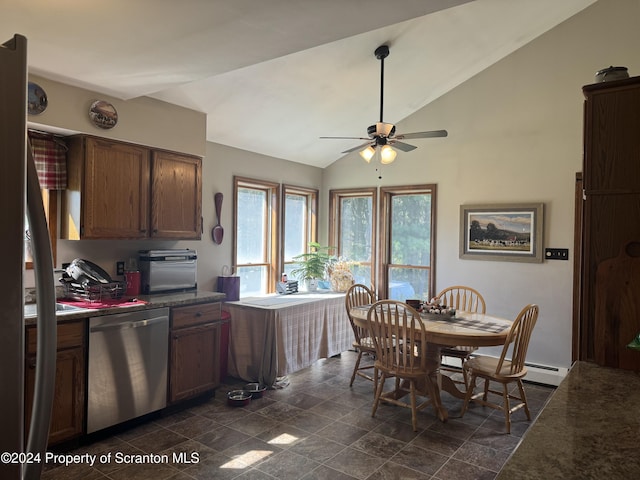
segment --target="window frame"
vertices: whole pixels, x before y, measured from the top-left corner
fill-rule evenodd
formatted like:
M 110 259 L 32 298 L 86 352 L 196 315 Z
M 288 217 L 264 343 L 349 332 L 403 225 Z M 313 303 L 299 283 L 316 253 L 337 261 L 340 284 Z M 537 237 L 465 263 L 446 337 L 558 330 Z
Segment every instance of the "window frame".
M 381 246 L 378 262 L 380 266 L 380 275 L 378 280 L 385 298 L 389 298 L 389 269 L 395 267 L 402 267 L 402 265 L 390 264 L 391 252 L 391 240 L 392 236 L 391 225 L 391 204 L 393 197 L 398 195 L 421 194 L 431 194 L 431 219 L 430 242 L 431 247 L 430 256 L 430 263 L 428 267 L 420 266 L 412 266 L 412 268 L 429 270 L 429 290 L 428 295 L 430 299 L 436 294 L 434 289 L 435 283 L 436 238 L 436 222 L 437 184 L 423 184 L 417 185 L 382 187 L 380 189 L 381 202 L 382 202 L 380 242 Z
M 60 195 L 58 190 L 53 190 L 41 189 L 42 198 L 46 221 L 48 226 L 49 235 L 52 253 L 53 266 L 56 266 L 57 252 L 58 222 L 58 201 Z M 34 268 L 32 261 L 25 261 L 25 270 L 31 270 Z
M 279 225 L 280 193 L 280 184 L 273 182 L 245 177 L 239 176 L 233 176 L 233 183 L 234 198 L 233 207 L 233 227 L 234 231 L 233 254 L 234 264 L 237 272 L 240 267 L 252 266 L 250 265 L 267 267 L 266 293 L 275 293 L 276 273 L 279 269 L 280 261 L 280 250 L 279 243 L 280 229 Z M 264 254 L 266 262 L 262 263 L 246 264 L 239 264 L 238 259 L 238 237 L 237 233 L 238 223 L 238 194 L 240 188 L 246 188 L 260 190 L 266 192 L 266 197 L 268 202 L 267 209 L 267 222 L 268 236 Z
M 345 198 L 366 197 L 370 197 L 372 202 L 371 237 L 371 272 L 370 285 L 366 286 L 377 286 L 377 280 L 378 222 L 378 191 L 377 187 L 366 187 L 362 188 L 334 189 L 329 191 L 329 199 L 330 203 L 329 212 L 329 220 L 328 237 L 330 241 L 330 245 L 334 247 L 335 255 L 339 257 L 342 256 L 343 248 L 341 241 L 340 229 L 341 221 L 341 200 Z
M 319 190 L 317 189 L 287 184 L 282 184 L 282 197 L 281 202 L 282 208 L 280 242 L 280 271 L 284 272 L 287 265 L 291 265 L 296 262 L 287 262 L 285 255 L 286 231 L 286 198 L 288 194 L 299 195 L 306 198 L 306 207 L 305 230 L 304 234 L 305 240 L 302 244 L 306 247 L 303 252 L 299 252 L 300 254 L 308 252 L 308 244 L 311 242 L 317 242 L 318 234 L 318 204 Z

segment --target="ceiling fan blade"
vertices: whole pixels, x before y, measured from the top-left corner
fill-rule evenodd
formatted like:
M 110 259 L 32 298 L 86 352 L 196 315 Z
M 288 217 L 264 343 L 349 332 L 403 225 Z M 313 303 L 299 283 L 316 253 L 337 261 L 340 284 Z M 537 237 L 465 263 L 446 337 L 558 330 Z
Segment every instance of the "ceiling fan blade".
M 423 138 L 446 137 L 449 133 L 445 130 L 433 130 L 435 131 L 416 132 L 403 134 L 399 134 L 394 138 L 401 139 L 410 139 Z
M 369 141 L 362 144 L 344 151 L 340 153 L 349 153 L 354 151 L 359 150 L 365 147 L 370 145 L 373 146 L 371 142 L 372 141 Z
M 320 139 L 345 139 L 370 140 L 369 138 L 361 137 L 345 137 L 325 136 L 321 136 Z
M 402 142 L 395 140 L 397 141 L 393 141 L 389 142 L 391 146 L 400 150 L 404 152 L 408 152 L 413 150 L 417 148 L 416 146 L 412 145 Z

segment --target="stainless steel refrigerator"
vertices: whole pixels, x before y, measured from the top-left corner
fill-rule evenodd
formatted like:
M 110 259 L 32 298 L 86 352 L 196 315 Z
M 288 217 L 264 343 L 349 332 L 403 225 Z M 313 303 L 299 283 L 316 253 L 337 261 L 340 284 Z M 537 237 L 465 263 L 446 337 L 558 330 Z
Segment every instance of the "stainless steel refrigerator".
M 0 479 L 7 480 L 38 479 L 46 460 L 45 452 L 48 435 L 56 367 L 56 343 L 55 298 L 51 249 L 37 175 L 27 138 L 27 40 L 24 36 L 17 35 L 0 46 L 0 249 L 2 253 L 0 283 Z M 38 308 L 36 379 L 31 426 L 24 426 L 25 331 L 24 318 L 24 288 L 25 266 L 24 252 L 25 230 L 25 215 L 32 235 L 32 245 Z

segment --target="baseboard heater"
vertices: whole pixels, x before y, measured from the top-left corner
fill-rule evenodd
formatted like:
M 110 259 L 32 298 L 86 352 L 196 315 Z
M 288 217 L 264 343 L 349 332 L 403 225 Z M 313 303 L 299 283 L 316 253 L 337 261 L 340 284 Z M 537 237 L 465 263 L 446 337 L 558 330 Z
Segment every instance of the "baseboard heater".
M 567 368 L 543 365 L 525 362 L 528 372 L 525 378 L 526 381 L 543 384 L 544 385 L 558 386 L 567 374 L 569 369 Z M 448 357 L 444 356 L 442 360 L 442 364 L 449 366 L 460 368 L 461 364 L 460 358 Z

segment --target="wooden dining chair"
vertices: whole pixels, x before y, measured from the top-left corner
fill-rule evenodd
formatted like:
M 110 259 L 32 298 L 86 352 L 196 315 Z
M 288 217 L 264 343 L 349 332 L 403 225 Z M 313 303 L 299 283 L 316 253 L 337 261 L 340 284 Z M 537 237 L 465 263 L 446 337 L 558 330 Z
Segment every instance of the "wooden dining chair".
M 375 303 L 375 294 L 371 289 L 364 285 L 360 284 L 354 284 L 348 290 L 345 297 L 345 304 L 347 313 L 354 335 L 353 347 L 358 353 L 353 372 L 350 381 L 350 386 L 352 386 L 357 375 L 358 376 L 374 382 L 374 392 L 377 385 L 377 376 L 368 375 L 365 371 L 374 369 L 373 365 L 360 366 L 363 354 L 367 353 L 371 355 L 375 355 L 375 347 L 367 329 L 357 325 L 354 321 L 350 313 L 351 309 L 356 306 L 369 305 Z
M 369 309 L 367 318 L 370 332 L 376 351 L 375 370 L 381 374 L 376 391 L 372 412 L 373 418 L 381 401 L 411 409 L 413 430 L 417 432 L 417 412 L 432 404 L 438 417 L 443 418 L 442 407 L 437 387 L 438 360 L 430 358 L 425 350 L 427 347 L 425 327 L 417 311 L 405 303 L 393 300 L 384 300 L 374 303 Z M 388 378 L 395 378 L 395 386 L 394 390 L 383 393 L 385 382 Z M 417 396 L 428 397 L 421 404 L 417 404 Z M 406 403 L 403 399 L 408 393 L 410 404 Z
M 435 298 L 439 300 L 441 305 L 445 305 L 459 310 L 477 313 L 486 313 L 486 304 L 484 299 L 478 291 L 470 287 L 457 285 L 448 287 L 441 291 Z M 457 368 L 452 366 L 441 366 L 440 370 L 463 374 L 463 381 L 452 379 L 455 383 L 464 384 L 466 390 L 467 380 L 466 373 L 464 369 L 464 364 L 477 349 L 478 347 L 468 346 L 441 347 L 441 357 L 450 357 L 459 359 L 461 363 L 461 368 Z
M 526 374 L 525 359 L 531 335 L 537 320 L 539 309 L 537 305 L 531 304 L 523 308 L 514 321 L 504 344 L 500 358 L 481 355 L 474 356 L 465 363 L 464 367 L 469 377 L 469 382 L 461 413 L 462 417 L 471 401 L 503 411 L 505 415 L 507 433 L 510 433 L 511 423 L 511 413 L 523 407 L 529 421 L 531 418 L 522 381 Z M 484 390 L 474 395 L 477 378 L 484 378 Z M 488 401 L 488 394 L 498 395 L 502 397 L 502 403 Z M 508 387 L 513 382 L 517 383 L 519 396 L 509 392 Z M 493 381 L 502 384 L 502 391 L 491 389 L 489 384 Z M 511 406 L 511 399 L 519 401 L 516 405 Z

